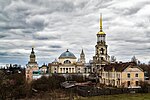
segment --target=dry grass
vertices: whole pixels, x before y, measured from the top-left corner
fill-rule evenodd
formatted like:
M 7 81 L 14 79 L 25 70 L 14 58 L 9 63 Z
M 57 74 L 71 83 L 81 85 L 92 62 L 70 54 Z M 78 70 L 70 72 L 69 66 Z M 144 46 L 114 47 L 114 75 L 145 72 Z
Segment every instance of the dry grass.
M 141 94 L 137 93 L 139 94 L 126 94 L 112 95 L 99 96 L 89 97 L 81 97 L 78 99 L 76 100 L 150 100 L 150 93 Z

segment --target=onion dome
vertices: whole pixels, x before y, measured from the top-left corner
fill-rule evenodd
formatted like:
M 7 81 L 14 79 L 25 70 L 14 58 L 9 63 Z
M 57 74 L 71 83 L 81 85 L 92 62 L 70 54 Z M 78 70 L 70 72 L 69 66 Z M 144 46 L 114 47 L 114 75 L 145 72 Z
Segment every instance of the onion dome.
M 33 47 L 30 55 L 30 58 L 35 58 L 34 48 Z

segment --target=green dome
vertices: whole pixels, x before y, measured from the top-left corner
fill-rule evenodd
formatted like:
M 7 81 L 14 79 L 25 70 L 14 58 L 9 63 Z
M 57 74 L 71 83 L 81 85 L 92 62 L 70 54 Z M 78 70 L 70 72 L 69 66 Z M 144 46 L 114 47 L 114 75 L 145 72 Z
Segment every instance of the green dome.
M 75 55 L 69 51 L 67 49 L 67 51 L 61 54 L 59 58 L 59 59 L 62 58 L 72 58 L 76 59 Z

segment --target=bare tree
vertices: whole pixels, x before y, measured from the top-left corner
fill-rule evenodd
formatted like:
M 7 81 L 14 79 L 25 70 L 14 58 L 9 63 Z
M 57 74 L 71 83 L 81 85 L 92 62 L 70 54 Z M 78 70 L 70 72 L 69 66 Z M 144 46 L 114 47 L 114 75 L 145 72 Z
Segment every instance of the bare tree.
M 115 56 L 111 56 L 111 62 L 116 62 L 116 57 Z
M 142 63 L 138 60 L 137 63 L 139 65 Z
M 131 59 L 131 62 L 133 62 L 137 64 L 137 60 L 138 61 L 136 57 L 134 55 Z

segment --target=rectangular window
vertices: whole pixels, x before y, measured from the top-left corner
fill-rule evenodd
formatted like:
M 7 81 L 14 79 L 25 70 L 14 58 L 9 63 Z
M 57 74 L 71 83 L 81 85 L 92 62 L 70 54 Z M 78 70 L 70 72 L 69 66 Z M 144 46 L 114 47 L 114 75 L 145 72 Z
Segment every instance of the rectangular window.
M 120 78 L 120 74 L 117 74 L 117 78 Z
M 66 68 L 66 73 L 68 73 L 68 68 Z
M 130 78 L 130 73 L 129 74 L 128 72 L 127 77 Z
M 71 73 L 71 68 L 69 68 L 69 72 Z
M 87 69 L 85 67 L 84 73 L 88 72 L 87 71 Z
M 120 85 L 120 80 L 118 80 L 117 83 L 117 85 Z
M 60 72 L 62 73 L 62 68 L 60 68 Z
M 135 77 L 138 77 L 138 74 L 136 72 Z
M 74 73 L 74 68 L 72 68 L 72 73 Z
M 95 72 L 95 69 L 93 67 L 93 72 Z
M 135 84 L 136 84 L 136 85 L 137 87 L 139 83 L 138 82 L 137 80 Z
M 130 81 L 128 81 L 127 84 L 128 88 L 130 85 Z

